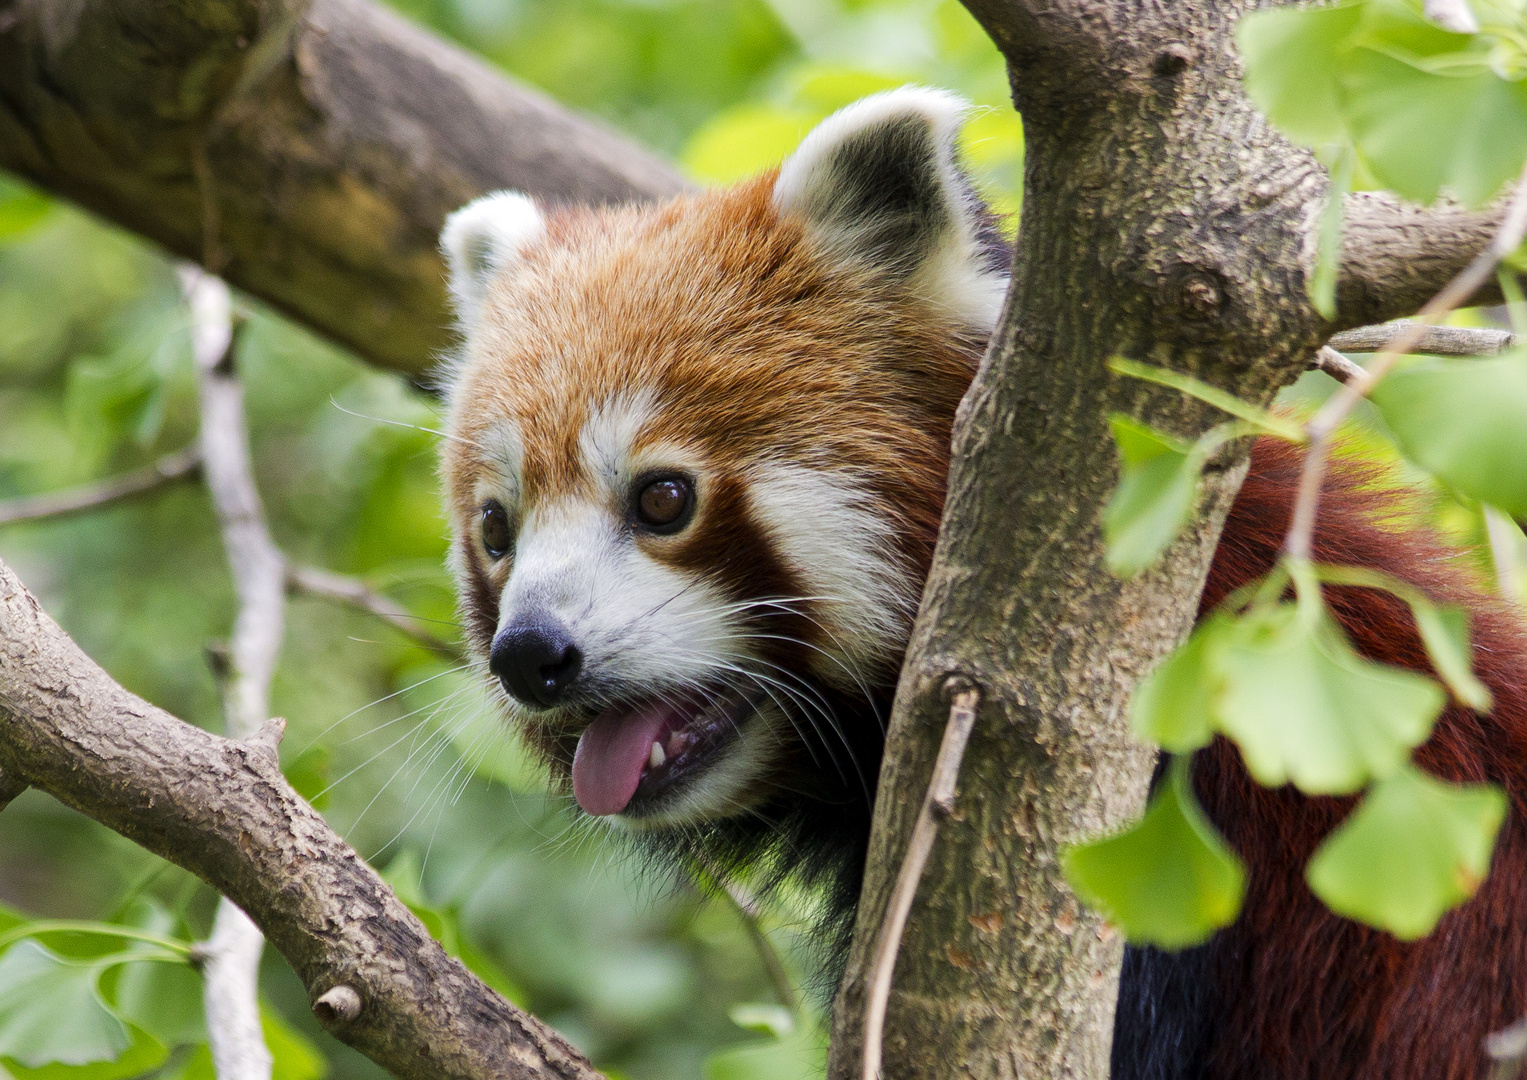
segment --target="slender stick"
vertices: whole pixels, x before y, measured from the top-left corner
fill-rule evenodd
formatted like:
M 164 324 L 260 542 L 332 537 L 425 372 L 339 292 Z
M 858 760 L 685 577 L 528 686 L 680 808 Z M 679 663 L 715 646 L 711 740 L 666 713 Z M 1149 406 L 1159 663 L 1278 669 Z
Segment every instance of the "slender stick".
M 1309 438 L 1300 486 L 1284 550 L 1293 558 L 1309 560 L 1320 490 L 1325 475 L 1330 436 L 1372 386 L 1391 369 L 1399 357 L 1413 350 L 1423 337 L 1426 329 L 1471 297 L 1490 276 L 1500 261 L 1518 247 L 1527 233 L 1527 167 L 1523 168 L 1504 216 L 1489 245 L 1422 308 L 1416 322 L 1408 324 L 1366 368 L 1365 378 L 1348 382 L 1317 413 L 1305 427 Z
M 460 647 L 435 635 L 420 625 L 419 619 L 393 600 L 358 579 L 319 568 L 289 563 L 286 568 L 287 586 L 294 591 L 351 605 L 388 623 L 423 646 L 444 656 L 460 660 L 464 654 Z
M 1327 343 L 1332 349 L 1345 353 L 1374 353 L 1386 350 L 1404 334 L 1412 332 L 1415 326 L 1421 325 L 1421 336 L 1411 347 L 1411 351 L 1436 355 L 1463 356 L 1496 355 L 1516 346 L 1519 342 L 1518 336 L 1508 330 L 1495 328 L 1471 328 L 1418 324 L 1410 320 L 1397 320 L 1335 334 Z
M 269 535 L 253 475 L 242 389 L 234 365 L 237 334 L 232 320 L 230 294 L 224 282 L 195 268 L 183 268 L 182 277 L 191 314 L 193 346 L 199 383 L 201 414 L 200 440 L 205 479 L 217 514 L 239 604 L 229 648 L 231 671 L 225 689 L 225 721 L 229 736 L 247 741 L 258 733 L 269 716 L 269 690 L 284 633 L 285 561 Z M 264 1041 L 258 1006 L 258 968 L 265 941 L 257 925 L 225 896 L 219 902 L 211 937 L 204 944 L 204 1005 L 211 1051 L 218 1080 L 271 1080 L 273 1059 Z
M 979 691 L 963 678 L 953 677 L 945 683 L 945 690 L 952 698 L 948 720 L 926 792 L 901 866 L 895 881 L 886 917 L 882 924 L 871 968 L 865 1009 L 862 1080 L 879 1080 L 885 1018 L 895 965 L 907 919 L 942 820 L 952 812 L 956 784 L 963 757 L 976 720 L 980 697 Z
M 61 491 L 0 501 L 0 526 L 68 516 L 161 488 L 194 475 L 201 465 L 200 448 L 193 446 L 166 455 L 140 469 Z

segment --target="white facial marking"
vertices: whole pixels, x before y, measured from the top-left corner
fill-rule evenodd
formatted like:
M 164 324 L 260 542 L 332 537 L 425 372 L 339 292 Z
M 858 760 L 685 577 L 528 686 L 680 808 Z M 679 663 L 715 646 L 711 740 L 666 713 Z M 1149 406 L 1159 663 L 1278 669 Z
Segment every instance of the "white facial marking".
M 631 458 L 634 442 L 656 413 L 656 396 L 648 387 L 613 397 L 591 410 L 580 432 L 579 445 L 583 464 L 596 481 L 613 490 L 629 479 Z
M 886 658 L 886 642 L 902 641 L 916 606 L 915 582 L 896 557 L 893 526 L 874 511 L 870 497 L 848 474 L 783 463 L 765 463 L 751 471 L 749 490 L 753 513 L 771 537 L 778 552 L 812 597 L 811 607 L 826 634 L 823 651 L 812 660 L 817 676 L 842 689 L 857 689 L 865 669 Z

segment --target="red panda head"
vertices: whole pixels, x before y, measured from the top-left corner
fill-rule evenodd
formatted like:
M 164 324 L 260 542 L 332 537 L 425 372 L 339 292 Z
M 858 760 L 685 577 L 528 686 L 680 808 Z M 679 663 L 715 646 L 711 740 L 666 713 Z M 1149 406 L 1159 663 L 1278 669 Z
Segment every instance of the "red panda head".
M 956 167 L 953 146 L 964 104 L 943 93 L 906 88 L 860 102 L 823 122 L 774 175 L 648 207 L 557 210 L 512 192 L 486 196 L 452 215 L 442 236 L 464 345 L 448 377 L 449 421 L 443 468 L 464 623 L 509 716 L 586 811 L 648 830 L 745 819 L 778 823 L 806 804 L 867 803 L 878 766 L 882 710 L 893 686 L 939 524 L 953 415 L 996 318 L 1006 284 L 1004 255 L 983 209 Z

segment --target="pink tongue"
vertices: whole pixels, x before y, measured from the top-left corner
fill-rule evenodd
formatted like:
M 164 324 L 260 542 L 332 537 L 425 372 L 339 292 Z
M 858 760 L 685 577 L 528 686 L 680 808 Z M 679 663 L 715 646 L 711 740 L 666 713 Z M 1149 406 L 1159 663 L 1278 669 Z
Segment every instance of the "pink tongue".
M 668 722 L 677 720 L 677 711 L 669 704 L 651 703 L 633 711 L 609 710 L 597 717 L 583 733 L 577 745 L 572 770 L 573 790 L 579 805 L 591 816 L 617 815 L 627 807 L 639 783 L 653 746 Z

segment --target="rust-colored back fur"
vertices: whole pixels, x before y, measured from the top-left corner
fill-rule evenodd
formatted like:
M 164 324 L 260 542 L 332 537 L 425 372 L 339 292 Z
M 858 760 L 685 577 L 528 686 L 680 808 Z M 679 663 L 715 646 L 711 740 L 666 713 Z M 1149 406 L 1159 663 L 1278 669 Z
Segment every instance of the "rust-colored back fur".
M 1487 717 L 1455 705 L 1446 711 L 1417 759 L 1432 773 L 1452 781 L 1492 780 L 1505 786 L 1512 802 L 1489 876 L 1476 898 L 1445 917 L 1432 935 L 1411 944 L 1332 914 L 1309 892 L 1302 870 L 1319 842 L 1349 811 L 1352 799 L 1304 798 L 1291 789 L 1269 790 L 1249 779 L 1233 747 L 1221 739 L 1200 756 L 1195 776 L 1203 806 L 1248 864 L 1247 906 L 1239 922 L 1211 942 L 1203 970 L 1217 993 L 1202 1065 L 1205 1076 L 1232 1080 L 1254 1077 L 1469 1080 L 1485 1075 L 1484 1035 L 1519 1018 L 1527 1007 L 1527 667 L 1527 634 L 1519 617 L 1475 588 L 1458 555 L 1422 528 L 1387 528 L 1378 519 L 1394 510 L 1394 499 L 1361 467 L 1337 464 L 1325 489 L 1314 543 L 1318 562 L 1376 568 L 1414 583 L 1435 599 L 1466 604 L 1471 609 L 1476 671 L 1494 694 L 1495 708 Z M 1231 511 L 1201 602 L 1205 612 L 1236 587 L 1271 570 L 1287 529 L 1301 458 L 1297 448 L 1263 439 L 1255 449 L 1251 471 Z M 1367 589 L 1329 589 L 1329 604 L 1358 649 L 1371 658 L 1423 671 L 1431 670 L 1407 607 L 1391 595 Z

